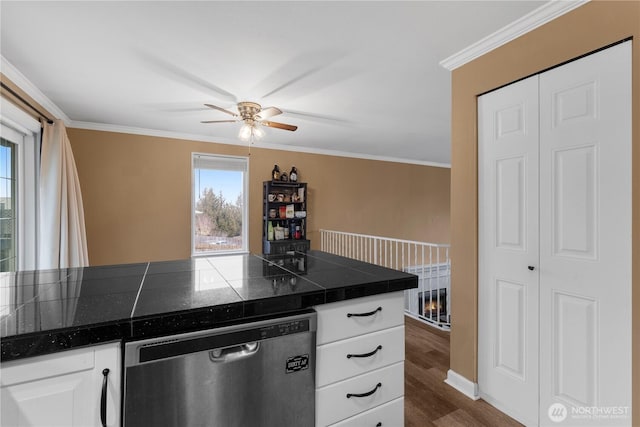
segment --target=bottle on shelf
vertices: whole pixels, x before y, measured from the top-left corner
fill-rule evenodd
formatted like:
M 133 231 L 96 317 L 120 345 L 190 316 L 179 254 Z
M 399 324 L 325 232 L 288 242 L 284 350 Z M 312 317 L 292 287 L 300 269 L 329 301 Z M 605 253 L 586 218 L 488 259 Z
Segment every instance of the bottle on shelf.
M 268 224 L 268 239 L 269 241 L 273 241 L 274 239 L 274 231 L 272 223 L 272 221 L 269 221 Z
M 298 173 L 296 167 L 294 166 L 292 166 L 292 168 L 289 174 L 289 180 L 292 182 L 297 182 L 298 177 Z
M 272 180 L 274 181 L 278 181 L 280 178 L 280 170 L 277 164 L 275 164 L 273 169 L 272 172 Z
M 284 233 L 284 239 L 287 240 L 289 239 L 289 227 L 285 222 Z

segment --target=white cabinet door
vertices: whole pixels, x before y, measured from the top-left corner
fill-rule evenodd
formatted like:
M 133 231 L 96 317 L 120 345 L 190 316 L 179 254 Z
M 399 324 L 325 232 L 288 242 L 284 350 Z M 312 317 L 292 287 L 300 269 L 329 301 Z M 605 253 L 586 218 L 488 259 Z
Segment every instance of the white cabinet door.
M 63 426 L 101 426 L 100 407 L 105 368 L 109 370 L 106 383 L 106 421 L 108 426 L 120 426 L 121 366 L 120 360 L 121 354 L 119 342 L 95 347 L 66 351 L 49 355 L 3 363 L 0 393 L 2 412 L 0 420 L 2 426 L 40 426 L 44 427 Z
M 548 416 L 550 405 L 564 404 L 569 414 L 566 422 L 583 425 L 622 425 L 630 423 L 631 387 L 631 41 L 583 58 L 542 74 L 540 78 L 541 125 L 540 130 L 540 305 L 542 309 L 540 317 L 540 420 L 553 425 Z M 572 408 L 628 408 L 627 417 L 609 417 L 605 416 L 572 418 Z
M 481 97 L 478 102 L 479 120 L 479 340 L 479 384 L 482 397 L 527 425 L 537 425 L 537 405 L 532 405 L 538 398 L 538 276 L 537 270 L 539 253 L 538 242 L 538 77 L 534 76 Z

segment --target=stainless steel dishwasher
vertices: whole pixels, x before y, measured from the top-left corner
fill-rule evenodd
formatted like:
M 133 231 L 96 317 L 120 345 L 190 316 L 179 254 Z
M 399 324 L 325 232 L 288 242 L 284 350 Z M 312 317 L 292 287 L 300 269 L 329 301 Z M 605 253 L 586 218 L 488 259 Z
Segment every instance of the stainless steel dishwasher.
M 238 325 L 211 330 L 130 342 L 125 344 L 124 409 L 124 423 L 125 427 L 148 426 L 277 427 L 313 426 L 315 417 L 315 367 L 316 313 L 306 313 L 297 315 Z

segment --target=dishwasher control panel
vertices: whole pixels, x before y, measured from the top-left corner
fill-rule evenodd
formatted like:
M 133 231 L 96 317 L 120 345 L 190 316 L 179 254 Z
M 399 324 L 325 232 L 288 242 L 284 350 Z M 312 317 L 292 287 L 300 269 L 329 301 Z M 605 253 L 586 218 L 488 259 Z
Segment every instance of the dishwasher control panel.
M 125 367 L 141 363 L 146 363 L 155 361 L 218 348 L 225 348 L 242 344 L 262 341 L 297 334 L 315 331 L 315 315 L 301 315 L 284 319 L 273 319 L 245 324 L 241 324 L 217 329 L 131 342 L 125 345 Z
M 259 339 L 266 339 L 278 337 L 297 333 L 309 331 L 309 319 L 299 319 L 277 324 L 266 326 L 259 329 L 260 336 Z

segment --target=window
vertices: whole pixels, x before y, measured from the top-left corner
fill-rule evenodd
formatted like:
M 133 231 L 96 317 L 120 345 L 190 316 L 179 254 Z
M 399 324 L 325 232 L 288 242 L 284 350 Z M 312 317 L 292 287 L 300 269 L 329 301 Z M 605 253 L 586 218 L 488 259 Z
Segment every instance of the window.
M 248 159 L 243 157 L 218 156 L 193 153 L 192 158 L 193 179 L 192 184 L 192 255 L 208 255 L 220 253 L 247 252 L 248 245 Z
M 36 268 L 37 192 L 38 194 L 37 173 L 39 166 L 38 144 L 40 132 L 40 123 L 5 99 L 1 97 L 0 102 L 0 248 L 0 271 L 32 270 Z
M 0 137 L 0 272 L 16 271 L 16 242 L 17 238 L 16 203 L 16 144 L 10 142 Z

